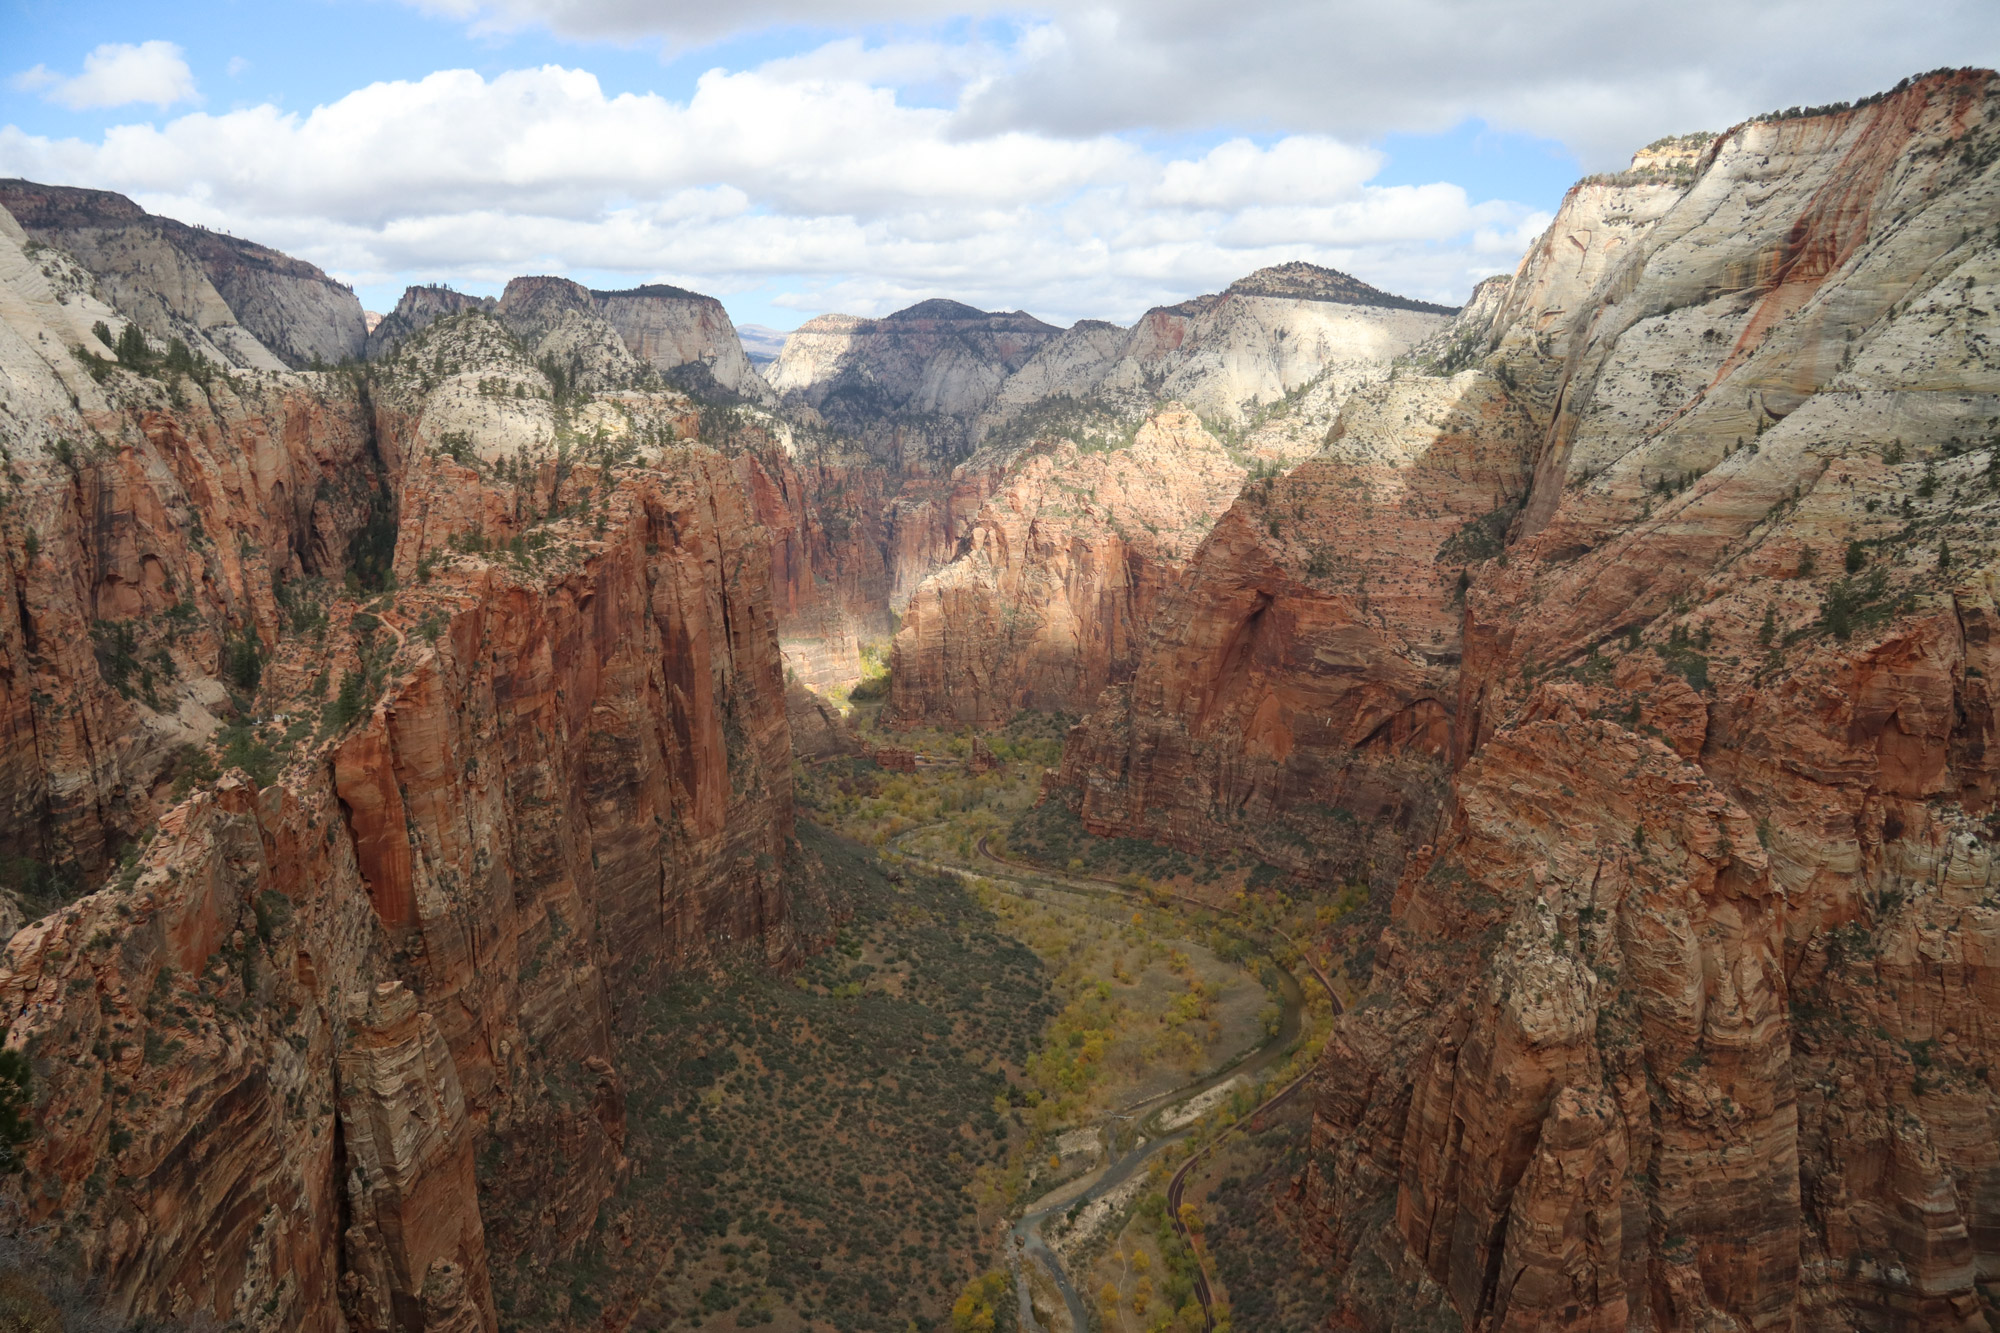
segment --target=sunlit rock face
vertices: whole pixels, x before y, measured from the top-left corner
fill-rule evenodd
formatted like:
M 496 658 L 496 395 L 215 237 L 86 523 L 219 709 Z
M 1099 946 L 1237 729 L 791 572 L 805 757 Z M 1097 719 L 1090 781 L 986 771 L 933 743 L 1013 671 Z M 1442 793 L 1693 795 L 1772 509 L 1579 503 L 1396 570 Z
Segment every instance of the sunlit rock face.
M 1111 682 L 1128 678 L 1147 623 L 1188 556 L 1236 494 L 1245 472 L 1189 412 L 1174 409 L 1149 419 L 1126 446 L 1088 452 L 1066 442 L 1018 461 L 975 516 L 959 557 L 922 583 L 909 601 L 893 653 L 890 725 L 991 726 L 1002 724 L 1021 708 L 1079 712 Z
M 1402 1327 L 1414 1309 L 1485 1328 L 1987 1328 L 1983 1278 L 2000 1261 L 1991 1187 L 1999 1157 L 1991 1027 L 1978 1017 L 1991 932 L 1989 627 L 1999 495 L 1990 479 L 2000 379 L 1983 347 L 2000 294 L 2000 100 L 1989 73 L 1933 74 L 1855 108 L 1757 122 L 1648 150 L 1627 173 L 1580 183 L 1474 333 L 1430 343 L 1409 373 L 1350 398 L 1322 457 L 1237 500 L 1154 621 L 1132 684 L 1106 693 L 1065 750 L 1066 795 L 1093 828 L 1212 849 L 1274 827 L 1296 830 L 1302 872 L 1368 876 L 1389 912 L 1366 998 L 1342 1019 L 1320 1068 L 1314 1163 L 1298 1188 L 1353 1327 Z
M 152 218 L 115 196 L 4 183 L 0 259 L 0 1023 L 33 1065 L 36 1131 L 8 1203 L 76 1255 L 119 1311 L 277 1330 L 493 1330 L 493 1276 L 573 1254 L 628 1173 L 621 1016 L 650 986 L 723 957 L 786 964 L 827 939 L 835 911 L 796 870 L 790 765 L 862 750 L 845 719 L 808 688 L 857 677 L 862 643 L 895 629 L 891 725 L 992 726 L 1024 706 L 1082 714 L 1050 792 L 1095 832 L 1262 860 L 1292 873 L 1296 894 L 1366 883 L 1386 925 L 1313 1081 L 1313 1155 L 1290 1198 L 1353 1328 L 1982 1330 L 2000 1257 L 2000 1084 L 1995 1084 L 1994 679 L 2000 377 L 1988 345 L 2000 303 L 2000 90 L 1984 71 L 1932 74 L 1867 103 L 1652 145 L 1622 174 L 1582 181 L 1518 268 L 1451 313 L 1292 264 L 1118 328 L 928 302 L 882 320 L 814 320 L 761 379 L 714 301 L 670 288 L 600 293 L 556 277 L 517 278 L 497 300 L 417 287 L 370 334 L 345 290 L 285 256 Z M 873 745 L 883 766 L 915 769 L 912 749 Z
M 148 214 L 124 196 L 104 191 L 42 185 L 18 180 L 0 180 L 0 201 L 32 247 L 50 246 L 77 260 L 95 279 L 96 295 L 158 340 L 181 338 L 190 349 L 222 364 L 266 371 L 357 359 L 366 351 L 367 331 L 355 293 L 314 266 L 247 240 Z
M 946 507 L 947 563 L 921 582 L 900 578 L 895 609 L 909 619 L 898 643 L 890 725 L 995 723 L 1023 706 L 1079 713 L 1109 684 L 1130 680 L 1155 604 L 1252 469 L 1269 470 L 1317 451 L 1340 408 L 1357 389 L 1386 378 L 1393 360 L 1453 323 L 1451 311 L 1383 293 L 1334 270 L 1293 263 L 1257 272 L 1217 295 L 1150 312 L 1129 330 L 1090 320 L 1037 341 L 1030 355 L 993 387 L 1004 358 L 990 358 L 980 375 L 963 372 L 960 349 L 941 356 L 925 347 L 923 366 L 950 385 L 953 420 L 977 414 L 972 434 L 983 446 L 955 470 L 955 493 L 975 502 Z M 893 381 L 886 349 L 918 345 L 915 334 L 896 332 L 903 314 L 886 321 L 832 323 L 803 342 L 778 387 L 804 384 L 834 403 L 842 377 Z M 937 319 L 910 320 L 935 338 Z M 1232 440 L 1226 448 L 1203 421 Z M 944 403 L 934 387 L 923 401 Z
M 824 937 L 828 911 L 792 879 L 791 750 L 767 533 L 738 458 L 701 446 L 697 405 L 649 375 L 606 322 L 550 286 L 501 305 L 547 349 L 569 338 L 575 370 L 545 374 L 515 328 L 469 305 L 409 331 L 366 372 L 308 373 L 219 364 L 229 326 L 179 363 L 103 297 L 135 275 L 123 256 L 36 243 L 0 212 L 0 452 L 6 459 L 0 756 L 10 938 L 0 956 L 0 1026 L 32 1062 L 36 1133 L 8 1190 L 17 1215 L 75 1253 L 119 1312 L 204 1317 L 252 1329 L 484 1330 L 496 1327 L 490 1273 L 571 1253 L 627 1170 L 617 1014 L 652 979 L 745 950 L 782 965 Z

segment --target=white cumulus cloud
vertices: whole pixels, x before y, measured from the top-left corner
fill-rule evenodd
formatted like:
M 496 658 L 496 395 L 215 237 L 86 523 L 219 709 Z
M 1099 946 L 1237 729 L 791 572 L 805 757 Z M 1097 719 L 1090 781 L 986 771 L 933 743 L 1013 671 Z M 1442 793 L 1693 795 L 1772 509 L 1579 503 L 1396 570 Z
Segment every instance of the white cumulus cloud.
M 155 211 L 246 235 L 310 259 L 358 285 L 437 279 L 486 284 L 527 272 L 586 272 L 671 281 L 721 294 L 777 284 L 804 314 L 837 307 L 869 315 L 937 294 L 1064 319 L 1134 317 L 1149 305 L 1216 289 L 1262 265 L 1304 257 L 1411 295 L 1453 301 L 1512 258 L 1475 249 L 1474 236 L 1509 234 L 1532 219 L 1524 206 L 1473 202 L 1458 185 L 1374 186 L 1382 154 L 1315 133 L 1174 150 L 1107 133 L 1073 135 L 1006 127 L 970 134 L 956 105 L 912 105 L 843 63 L 844 41 L 747 71 L 710 70 L 684 101 L 651 94 L 609 94 L 588 71 L 551 65 L 488 76 L 464 69 L 369 85 L 303 114 L 268 105 L 113 127 L 93 142 L 0 129 L 0 173 L 124 191 Z
M 1479 117 L 1496 126 L 1561 139 L 1593 169 L 1619 166 L 1634 145 L 1663 133 L 1724 126 L 1775 107 L 1852 99 L 1934 66 L 2000 63 L 2000 6 L 1985 0 L 1693 0 L 1664 5 L 1648 0 L 1018 0 L 747 0 L 723 6 L 702 0 L 404 0 L 488 32 L 538 27 L 568 38 L 631 39 L 651 35 L 679 47 L 772 28 L 934 24 L 992 15 L 1020 26 L 1003 63 L 965 101 L 966 130 L 1034 129 L 1067 136 L 1133 129 L 1204 130 L 1218 126 L 1321 133 L 1363 142 L 1389 132 L 1433 132 Z
M 199 101 L 195 79 L 180 47 L 170 41 L 152 40 L 136 44 L 104 43 L 85 55 L 81 73 L 67 78 L 39 65 L 13 77 L 14 87 L 28 91 L 39 91 L 48 100 L 73 110 L 104 109 L 145 102 L 164 108 L 183 101 Z

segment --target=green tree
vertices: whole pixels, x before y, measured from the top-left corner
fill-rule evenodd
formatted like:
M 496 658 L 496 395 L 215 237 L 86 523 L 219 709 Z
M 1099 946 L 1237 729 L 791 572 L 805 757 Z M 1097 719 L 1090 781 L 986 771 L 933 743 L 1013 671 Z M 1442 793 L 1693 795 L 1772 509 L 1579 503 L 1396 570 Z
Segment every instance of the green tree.
M 365 706 L 365 678 L 358 671 L 350 670 L 344 673 L 337 697 L 327 708 L 327 721 L 334 731 L 342 730 L 360 716 Z
M 262 659 L 259 642 L 253 630 L 246 626 L 240 634 L 230 639 L 226 651 L 225 671 L 229 679 L 240 688 L 254 693 L 261 682 Z
M 11 1175 L 23 1169 L 19 1148 L 32 1136 L 33 1128 L 28 1116 L 31 1106 L 31 1069 L 27 1058 L 21 1051 L 3 1048 L 7 1030 L 0 1028 L 0 1171 Z

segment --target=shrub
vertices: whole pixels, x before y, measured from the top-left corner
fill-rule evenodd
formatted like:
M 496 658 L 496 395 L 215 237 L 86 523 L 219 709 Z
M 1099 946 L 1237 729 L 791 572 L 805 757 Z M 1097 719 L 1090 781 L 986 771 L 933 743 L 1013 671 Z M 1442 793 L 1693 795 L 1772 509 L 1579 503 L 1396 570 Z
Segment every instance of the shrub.
M 26 1054 L 0 1046 L 0 1173 L 14 1174 L 22 1170 L 19 1147 L 33 1135 L 33 1125 L 28 1117 L 32 1107 L 30 1066 Z M 6 1030 L 0 1028 L 0 1043 L 4 1043 Z
M 230 681 L 245 691 L 255 692 L 261 681 L 262 660 L 259 642 L 252 628 L 245 626 L 240 633 L 229 640 L 225 648 L 224 673 Z

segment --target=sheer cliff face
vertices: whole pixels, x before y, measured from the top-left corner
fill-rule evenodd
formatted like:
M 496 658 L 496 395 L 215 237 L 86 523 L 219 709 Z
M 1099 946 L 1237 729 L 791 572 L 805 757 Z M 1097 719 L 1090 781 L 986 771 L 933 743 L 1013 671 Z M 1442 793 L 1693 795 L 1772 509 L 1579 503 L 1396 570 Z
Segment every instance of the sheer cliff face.
M 152 216 L 119 194 L 0 180 L 0 202 L 34 243 L 57 247 L 79 260 L 95 275 L 102 298 L 157 339 L 179 338 L 214 361 L 246 368 L 274 370 L 357 358 L 364 353 L 367 335 L 357 297 L 316 267 L 251 242 Z
M 719 388 L 753 402 L 769 404 L 775 400 L 769 385 L 748 360 L 734 326 L 721 304 L 716 299 L 661 284 L 624 291 L 592 293 L 599 314 L 618 332 L 634 355 L 667 373 L 697 366 Z
M 1451 324 L 1450 311 L 1387 295 L 1335 271 L 1295 263 L 1253 274 L 1224 293 L 1152 311 L 1130 330 L 1088 320 L 1046 339 L 994 388 L 998 360 L 981 376 L 957 377 L 962 351 L 925 351 L 924 373 L 951 382 L 953 412 L 980 411 L 974 430 L 989 442 L 953 473 L 958 483 L 933 531 L 947 540 L 921 543 L 923 558 L 899 562 L 896 607 L 910 618 L 898 642 L 890 725 L 996 723 L 1022 707 L 1078 711 L 1088 708 L 1105 685 L 1131 679 L 1156 603 L 1246 474 L 1199 425 L 1201 419 L 1247 425 L 1237 454 L 1264 470 L 1317 452 L 1341 407 L 1356 390 L 1386 377 L 1392 360 Z M 850 378 L 891 361 L 855 321 L 838 322 Z M 794 376 L 825 337 L 816 333 L 794 353 Z M 900 511 L 902 520 L 937 517 L 935 501 Z
M 1065 753 L 1070 796 L 1094 827 L 1216 847 L 1241 816 L 1303 828 L 1307 801 L 1379 817 L 1389 772 L 1450 773 L 1438 816 L 1411 825 L 1400 875 L 1377 845 L 1372 879 L 1394 893 L 1367 1000 L 1343 1019 L 1321 1067 L 1314 1166 L 1300 1186 L 1355 1325 L 1390 1328 L 1424 1307 L 1489 1328 L 1986 1328 L 1979 1279 L 2000 1263 L 1993 1215 L 2000 1085 L 1982 1002 L 1991 920 L 1991 532 L 2000 504 L 1987 472 L 2000 385 L 1983 349 L 2000 279 L 2000 93 L 1985 72 L 1934 75 L 1857 110 L 1747 125 L 1578 187 L 1507 289 L 1475 367 L 1448 378 L 1404 376 L 1350 400 L 1325 456 L 1244 497 L 1193 559 L 1183 592 L 1161 609 L 1129 692 L 1110 692 Z M 1317 547 L 1287 530 L 1287 502 L 1319 478 L 1347 482 L 1293 512 L 1339 538 Z
M 1310 386 L 1325 387 L 1335 408 L 1353 389 L 1386 375 L 1391 360 L 1449 323 L 1454 311 L 1389 296 L 1336 271 L 1295 264 L 1253 273 L 1222 294 L 1149 311 L 1131 330 L 1085 322 L 1052 340 L 999 391 L 991 412 L 997 419 L 1058 395 L 1123 402 L 1177 401 L 1212 420 L 1247 422 L 1262 408 Z
M 1175 409 L 1148 420 L 1128 446 L 1085 454 L 1068 441 L 1017 462 L 974 518 L 962 555 L 918 586 L 894 644 L 892 697 L 884 718 L 892 725 L 989 726 L 1002 724 L 1021 708 L 1076 712 L 1108 685 L 1129 676 L 1140 639 L 1164 591 L 1201 538 L 1234 497 L 1245 473 L 1191 413 Z
M 5 731 L 0 737 L 10 869 L 40 861 L 93 891 L 24 926 L 0 952 L 0 1027 L 33 1060 L 36 1127 L 12 1205 L 75 1251 L 124 1311 L 210 1315 L 251 1329 L 478 1330 L 495 1326 L 492 1275 L 568 1252 L 626 1169 L 617 1014 L 645 977 L 744 950 L 782 962 L 825 928 L 825 907 L 787 889 L 790 750 L 766 534 L 736 461 L 692 444 L 693 404 L 669 390 L 561 397 L 485 314 L 463 314 L 411 336 L 403 358 L 362 375 L 189 375 L 84 364 L 69 351 L 121 318 L 92 295 L 93 275 L 53 248 L 32 255 L 0 235 L 0 358 L 12 386 L 4 410 Z M 7 887 L 34 914 L 62 889 L 30 876 Z
M 951 301 L 929 300 L 880 320 L 828 314 L 810 321 L 790 336 L 770 375 L 771 386 L 786 399 L 813 409 L 834 429 L 858 439 L 877 460 L 899 470 L 942 470 L 966 455 L 977 441 L 973 421 L 1015 371 L 1059 331 L 1023 312 L 988 313 Z
M 0 844 L 31 871 L 10 877 L 25 882 L 100 876 L 111 853 L 155 819 L 180 746 L 206 738 L 227 698 L 217 679 L 229 637 L 275 633 L 279 613 L 273 586 L 288 577 L 339 577 L 357 533 L 388 498 L 376 475 L 363 407 L 350 382 L 326 377 L 216 376 L 195 392 L 112 368 L 92 325 L 123 331 L 125 319 L 97 298 L 94 277 L 63 252 L 31 246 L 0 212 L 0 360 L 10 385 L 0 419 L 8 500 L 0 524 L 12 556 L 0 565 L 7 668 L 0 684 Z M 95 376 L 70 349 L 94 347 L 102 359 Z
M 660 284 L 616 292 L 593 291 L 567 279 L 548 275 L 513 278 L 499 299 L 472 296 L 439 286 L 411 287 L 366 339 L 370 359 L 391 355 L 399 343 L 437 320 L 473 311 L 493 315 L 514 332 L 534 358 L 550 362 L 587 388 L 629 387 L 647 368 L 693 392 L 768 405 L 775 401 L 769 387 L 748 360 L 726 311 L 714 298 Z
M 1285 473 L 1249 484 L 1159 602 L 1128 684 L 1107 694 L 1065 747 L 1064 778 L 1087 825 L 1104 834 L 1147 837 L 1191 848 L 1250 844 L 1269 862 L 1334 878 L 1394 874 L 1409 830 L 1434 812 L 1448 750 L 1456 693 L 1462 568 L 1494 548 L 1527 487 L 1536 432 L 1526 408 L 1502 384 L 1468 371 L 1452 378 L 1403 377 L 1350 397 L 1321 453 Z

